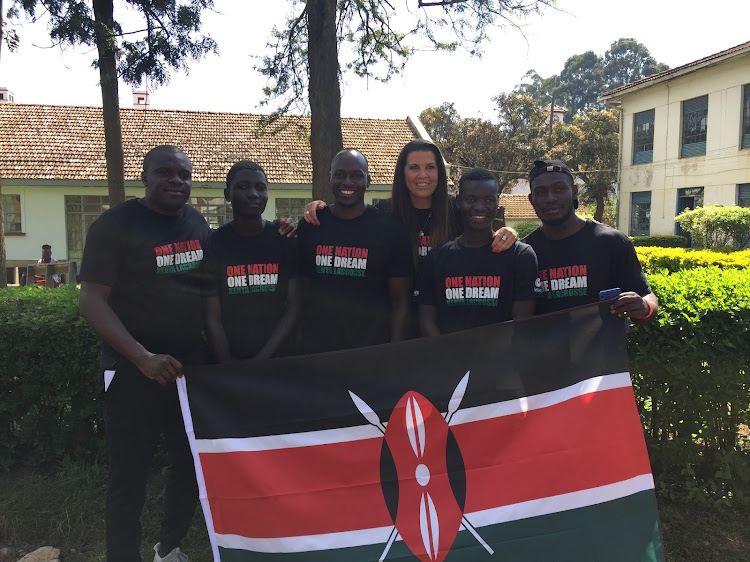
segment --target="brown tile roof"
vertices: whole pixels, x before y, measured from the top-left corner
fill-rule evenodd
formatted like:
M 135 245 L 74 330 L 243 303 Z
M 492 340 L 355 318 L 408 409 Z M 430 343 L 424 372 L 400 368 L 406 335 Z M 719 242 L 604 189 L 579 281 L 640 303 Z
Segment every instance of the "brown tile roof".
M 601 99 L 614 98 L 618 98 L 618 94 L 622 94 L 628 90 L 644 86 L 650 82 L 655 83 L 673 76 L 685 74 L 690 71 L 694 67 L 698 67 L 713 62 L 717 62 L 721 59 L 735 55 L 743 54 L 743 51 L 750 51 L 750 42 L 744 43 L 681 66 L 670 69 L 641 79 L 605 92 L 600 97 Z
M 522 220 L 528 219 L 539 220 L 529 200 L 527 195 L 500 194 L 499 207 L 505 207 L 505 219 Z
M 231 165 L 242 158 L 253 159 L 263 166 L 271 183 L 311 184 L 312 171 L 308 142 L 310 117 L 285 116 L 276 123 L 287 127 L 274 133 L 260 134 L 263 115 L 185 111 L 121 109 L 126 180 L 139 180 L 143 156 L 148 149 L 159 144 L 174 144 L 182 148 L 194 162 L 194 182 L 223 182 Z M 105 180 L 104 134 L 100 108 L 92 107 L 19 104 L 0 104 L 0 177 L 11 179 L 56 180 Z M 368 157 L 373 183 L 390 185 L 397 156 L 403 145 L 417 136 L 406 120 L 389 120 L 345 118 L 341 120 L 344 145 L 358 148 Z

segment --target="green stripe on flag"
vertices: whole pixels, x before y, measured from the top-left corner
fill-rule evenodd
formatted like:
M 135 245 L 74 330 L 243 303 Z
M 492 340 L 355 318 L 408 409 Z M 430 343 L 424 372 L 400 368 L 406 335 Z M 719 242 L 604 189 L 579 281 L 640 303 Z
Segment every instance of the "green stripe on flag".
M 659 534 L 656 502 L 653 490 L 647 490 L 627 497 L 583 508 L 495 525 L 477 528 L 477 532 L 496 552 L 491 557 L 466 530 L 460 532 L 445 562 L 542 561 L 599 561 L 614 562 L 663 561 L 663 551 Z M 353 562 L 377 561 L 384 551 L 385 543 L 363 547 L 300 553 L 270 554 L 220 548 L 221 561 L 226 562 Z M 395 541 L 385 561 L 417 561 L 401 541 Z

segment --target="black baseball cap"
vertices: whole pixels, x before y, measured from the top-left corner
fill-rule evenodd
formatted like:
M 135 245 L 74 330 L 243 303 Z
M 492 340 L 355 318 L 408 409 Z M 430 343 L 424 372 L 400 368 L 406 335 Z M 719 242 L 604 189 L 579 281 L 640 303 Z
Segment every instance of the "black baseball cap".
M 574 180 L 573 174 L 569 167 L 565 163 L 560 160 L 535 160 L 533 166 L 529 172 L 529 182 L 530 184 L 539 176 L 544 173 L 559 172 L 565 174 Z

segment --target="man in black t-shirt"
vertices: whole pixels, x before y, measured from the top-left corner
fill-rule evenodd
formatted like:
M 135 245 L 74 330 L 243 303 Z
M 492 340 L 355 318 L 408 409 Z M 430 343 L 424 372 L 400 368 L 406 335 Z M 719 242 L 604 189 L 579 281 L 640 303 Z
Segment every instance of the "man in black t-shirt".
M 464 173 L 460 178 L 457 204 L 464 226 L 464 231 L 458 238 L 428 253 L 419 278 L 420 322 L 423 334 L 429 336 L 452 332 L 504 321 L 528 317 L 533 314 L 536 299 L 539 294 L 536 256 L 528 245 L 518 242 L 508 251 L 497 253 L 492 251 L 493 232 L 492 225 L 498 206 L 498 184 L 494 174 L 483 168 L 475 168 Z
M 315 227 L 301 221 L 299 225 L 300 267 L 304 294 L 303 303 L 301 348 L 303 352 L 312 353 L 366 346 L 403 339 L 412 285 L 412 258 L 409 240 L 404 225 L 388 214 L 364 203 L 364 194 L 370 183 L 367 161 L 361 153 L 353 149 L 345 149 L 336 155 L 331 163 L 330 180 L 334 203 L 319 212 L 320 225 Z
M 658 300 L 651 290 L 644 275 L 631 241 L 621 232 L 608 226 L 578 217 L 575 213 L 578 203 L 578 189 L 574 182 L 572 172 L 566 164 L 558 160 L 536 160 L 529 174 L 531 192 L 528 198 L 543 224 L 523 240 L 533 247 L 539 263 L 539 275 L 544 295 L 538 305 L 538 313 L 551 312 L 599 301 L 599 291 L 618 287 L 623 291 L 610 308 L 613 314 L 641 322 L 653 319 L 658 308 Z
M 203 361 L 202 318 L 199 271 L 209 229 L 202 215 L 186 203 L 190 195 L 192 166 L 188 157 L 178 147 L 163 145 L 150 150 L 144 158 L 142 177 L 146 196 L 122 203 L 105 212 L 93 223 L 88 232 L 81 269 L 80 312 L 103 340 L 100 365 L 109 465 L 109 478 L 106 507 L 107 561 L 140 561 L 141 528 L 140 518 L 151 461 L 160 435 L 164 435 L 171 463 L 165 491 L 165 504 L 160 541 L 155 548 L 155 561 L 187 560 L 179 547 L 192 519 L 198 496 L 192 458 L 181 415 L 175 381 L 182 373 L 182 363 Z
M 275 226 L 262 218 L 268 199 L 266 173 L 257 163 L 245 160 L 234 164 L 228 173 L 224 193 L 226 200 L 232 202 L 233 220 L 212 233 L 206 248 L 206 283 L 204 291 L 204 303 L 206 331 L 215 359 L 220 362 L 248 358 L 262 359 L 288 352 L 290 336 L 298 318 L 298 248 L 296 239 L 280 236 Z

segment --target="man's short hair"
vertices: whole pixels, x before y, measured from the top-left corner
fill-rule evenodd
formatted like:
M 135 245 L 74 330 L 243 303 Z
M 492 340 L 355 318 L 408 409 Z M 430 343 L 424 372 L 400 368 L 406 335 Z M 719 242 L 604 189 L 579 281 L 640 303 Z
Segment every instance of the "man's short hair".
M 533 166 L 529 172 L 529 184 L 531 185 L 536 178 L 545 173 L 559 172 L 568 176 L 574 182 L 574 177 L 572 172 L 566 164 L 560 160 L 553 160 L 535 160 Z
M 263 168 L 257 163 L 253 161 L 247 160 L 241 160 L 233 165 L 230 169 L 227 174 L 226 181 L 226 186 L 228 190 L 232 181 L 237 174 L 242 170 L 257 171 L 261 172 L 267 179 L 267 175 Z
M 44 244 L 40 247 L 44 250 L 46 249 L 50 249 L 51 251 L 51 245 L 48 244 Z
M 468 170 L 461 175 L 459 181 L 459 194 L 460 194 L 465 183 L 469 181 L 493 181 L 497 186 L 498 184 L 497 177 L 490 171 L 485 168 L 477 167 Z
M 183 150 L 176 146 L 172 145 L 158 145 L 147 152 L 144 157 L 143 164 L 143 172 L 147 172 L 149 166 L 151 161 L 157 153 L 163 152 L 182 153 L 187 157 Z
M 331 163 L 340 155 L 344 153 L 351 152 L 355 153 L 359 155 L 364 159 L 366 167 L 369 173 L 369 163 L 367 157 L 359 150 L 353 147 L 346 147 L 340 151 L 335 154 L 333 159 L 332 159 Z

